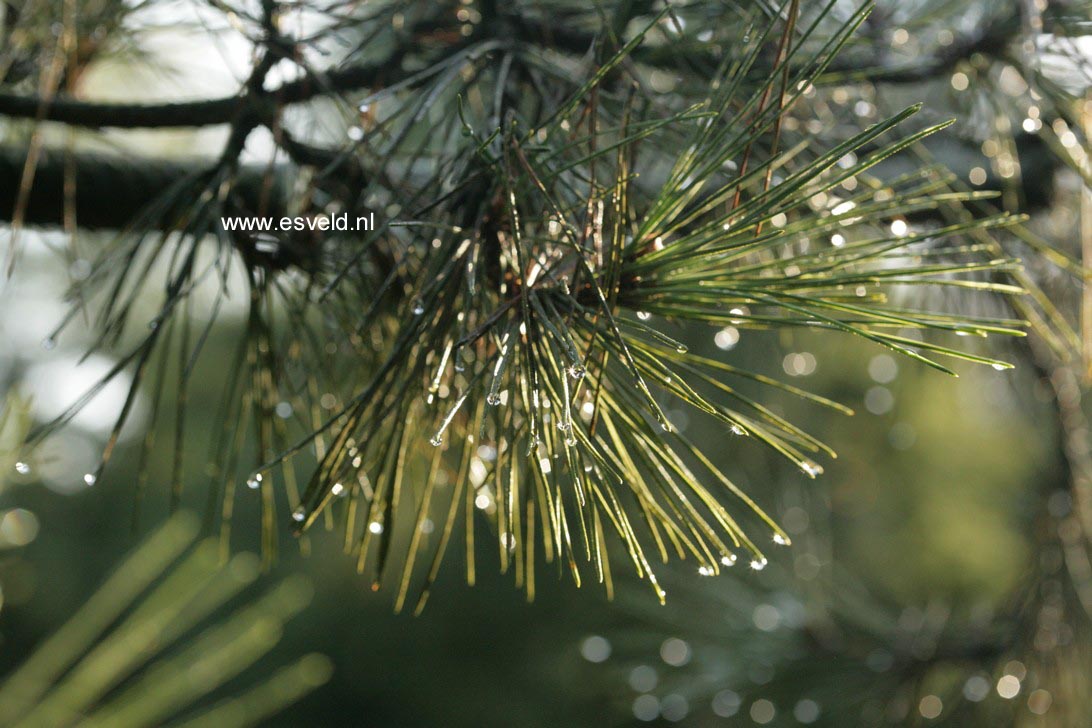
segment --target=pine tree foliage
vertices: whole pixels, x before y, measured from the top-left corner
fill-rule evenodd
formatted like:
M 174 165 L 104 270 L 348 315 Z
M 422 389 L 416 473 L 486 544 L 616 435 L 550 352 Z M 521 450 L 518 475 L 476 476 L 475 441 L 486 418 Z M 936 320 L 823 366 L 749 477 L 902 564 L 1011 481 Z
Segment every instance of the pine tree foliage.
M 775 379 L 688 351 L 677 333 L 689 323 L 727 332 L 801 332 L 858 338 L 948 374 L 956 361 L 1010 366 L 957 337 L 1020 336 L 1026 320 L 1056 331 L 1049 304 L 1001 242 L 1024 218 L 994 209 L 994 194 L 966 189 L 942 164 L 915 159 L 948 122 L 918 119 L 916 106 L 821 141 L 808 125 L 785 124 L 809 106 L 817 87 L 860 75 L 858 41 L 873 4 L 821 3 L 475 3 L 280 4 L 222 7 L 255 40 L 254 66 L 236 97 L 172 105 L 95 104 L 57 94 L 60 73 L 14 82 L 0 100 L 0 113 L 33 119 L 32 150 L 40 125 L 162 127 L 228 123 L 231 131 L 215 159 L 171 181 L 103 246 L 89 275 L 74 287 L 71 314 L 46 345 L 89 315 L 97 338 L 91 350 L 124 350 L 110 376 L 131 372 L 133 386 L 92 481 L 99 480 L 139 395 L 152 401 L 153 432 L 174 442 L 170 504 L 180 505 L 189 422 L 185 404 L 215 322 L 242 287 L 247 313 L 233 361 L 216 369 L 224 385 L 209 504 L 227 550 L 238 500 L 260 498 L 264 552 L 272 559 L 278 527 L 334 529 L 374 585 L 391 584 L 397 604 L 423 606 L 446 553 L 462 549 L 469 581 L 475 579 L 475 540 L 494 541 L 502 566 L 531 597 L 543 562 L 610 590 L 619 555 L 663 599 L 654 564 L 673 557 L 692 559 L 703 573 L 716 573 L 739 560 L 762 569 L 765 544 L 790 538 L 755 502 L 763 483 L 736 484 L 672 423 L 668 412 L 679 407 L 795 462 L 805 477 L 816 477 L 834 448 L 763 404 L 762 388 L 778 388 L 848 415 L 848 408 Z M 223 216 L 377 212 L 377 230 L 358 234 L 252 234 L 225 230 Z M 34 169 L 47 174 L 50 156 L 34 154 L 24 164 L 23 186 L 7 207 L 16 222 L 44 217 L 33 193 Z M 985 315 L 970 315 L 950 297 L 917 295 L 922 288 L 991 298 L 1033 296 Z M 268 166 L 239 162 L 248 137 L 268 129 L 278 148 Z M 81 186 L 95 182 L 102 160 L 69 155 Z M 63 427 L 94 391 L 31 436 L 31 446 Z M 906 67 L 880 58 L 877 73 L 897 79 Z M 149 320 L 137 303 L 154 294 L 160 309 Z M 63 59 L 75 48 L 67 31 L 53 49 Z M 270 71 L 285 64 L 296 74 L 278 85 Z M 19 241 L 13 239 L 8 260 L 18 275 Z M 1058 252 L 1052 260 L 1079 272 L 1077 263 Z M 954 47 L 972 53 L 976 45 L 960 37 Z
M 1019 317 L 1029 321 L 1032 337 L 990 340 L 989 351 L 1030 367 L 1044 388 L 1052 417 L 1039 427 L 1058 431 L 1056 472 L 1022 486 L 1021 527 L 1035 555 L 1010 596 L 992 608 L 967 610 L 966 602 L 935 597 L 927 603 L 894 603 L 835 558 L 820 569 L 818 557 L 837 549 L 840 538 L 827 532 L 840 515 L 815 507 L 808 534 L 818 578 L 800 576 L 800 554 L 795 569 L 770 568 L 759 588 L 734 582 L 732 590 L 690 582 L 671 591 L 700 627 L 690 630 L 694 661 L 684 670 L 669 671 L 631 707 L 636 716 L 652 704 L 668 717 L 671 697 L 685 696 L 694 717 L 706 712 L 741 720 L 763 713 L 806 724 L 918 724 L 924 720 L 954 725 L 1084 725 L 1089 711 L 1089 577 L 1088 442 L 1089 322 L 1087 209 L 1079 209 L 1088 196 L 1089 60 L 1084 50 L 1092 9 L 1088 3 L 921 3 L 885 7 L 872 30 L 872 42 L 844 50 L 856 66 L 827 74 L 810 108 L 869 102 L 882 110 L 900 102 L 900 84 L 913 82 L 917 93 L 936 92 L 933 108 L 953 108 L 959 119 L 951 144 L 916 146 L 908 156 L 928 165 L 939 160 L 963 173 L 946 182 L 949 193 L 985 186 L 1003 191 L 996 199 L 970 201 L 962 211 L 941 205 L 936 213 L 947 221 L 1002 211 L 1033 213 L 1029 221 L 971 233 L 983 252 L 1014 251 L 1027 265 L 1011 279 L 1029 294 L 1007 299 Z M 684 631 L 680 624 L 648 611 L 641 624 L 660 641 Z M 967 44 L 953 30 L 966 26 L 973 17 L 976 32 Z M 614 683 L 638 691 L 632 673 L 614 676 Z M 967 312 L 974 303 L 964 298 L 950 303 Z
M 172 517 L 131 553 L 67 622 L 0 683 L 0 726 L 104 726 L 134 728 L 142 726 L 255 726 L 329 680 L 331 669 L 328 658 L 313 653 L 254 682 L 248 671 L 277 645 L 286 623 L 309 603 L 312 589 L 301 576 L 289 577 L 260 595 L 252 594 L 226 616 L 212 617 L 253 585 L 260 575 L 258 556 L 241 552 L 220 565 L 214 540 L 196 541 L 201 523 L 193 514 L 185 512 Z M 226 699 L 217 699 L 217 690 L 242 675 L 252 683 Z M 182 642 L 189 642 L 180 650 L 172 649 Z

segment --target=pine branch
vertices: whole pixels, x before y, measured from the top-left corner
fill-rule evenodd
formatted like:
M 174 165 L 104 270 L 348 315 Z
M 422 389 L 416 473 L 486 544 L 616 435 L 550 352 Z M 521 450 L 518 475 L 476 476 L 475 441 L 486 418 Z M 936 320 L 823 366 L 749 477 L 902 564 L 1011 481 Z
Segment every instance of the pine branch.
M 24 95 L 8 92 L 0 92 L 0 115 L 12 118 L 32 119 L 37 118 L 39 110 L 44 108 L 43 120 L 90 128 L 177 128 L 206 126 L 227 123 L 246 106 L 241 96 L 235 95 L 214 99 L 156 104 L 90 102 L 59 95 L 49 100 L 33 95 Z
M 937 194 L 944 176 L 928 167 L 883 180 L 874 171 L 944 126 L 907 127 L 916 106 L 823 147 L 782 123 L 830 67 L 869 13 L 867 6 L 831 23 L 832 0 L 801 24 L 733 7 L 739 21 L 724 27 L 732 51 L 714 72 L 689 70 L 686 91 L 668 99 L 647 85 L 638 57 L 681 31 L 671 6 L 649 17 L 623 39 L 609 35 L 640 5 L 625 3 L 615 19 L 587 11 L 557 24 L 561 33 L 594 21 L 604 28 L 596 54 L 577 56 L 546 38 L 522 39 L 518 19 L 486 4 L 486 19 L 431 34 L 400 84 L 385 83 L 366 100 L 347 151 L 310 148 L 279 129 L 273 109 L 377 79 L 351 70 L 307 77 L 266 93 L 263 78 L 278 50 L 263 43 L 235 113 L 228 142 L 210 168 L 154 208 L 169 236 L 147 219 L 103 252 L 80 292 L 98 300 L 96 349 L 115 345 L 128 330 L 143 332 L 112 372 L 135 368 L 129 403 L 139 388 L 172 386 L 149 373 L 168 356 L 196 362 L 205 339 L 192 337 L 192 292 L 207 281 L 219 281 L 208 320 L 214 321 L 236 257 L 245 263 L 249 308 L 235 363 L 224 373 L 223 430 L 213 448 L 225 548 L 235 501 L 253 490 L 261 500 L 263 542 L 271 555 L 287 500 L 291 530 L 299 534 L 338 512 L 346 548 L 377 585 L 394 580 L 402 607 L 413 582 L 422 607 L 457 528 L 464 532 L 468 581 L 474 581 L 474 542 L 484 519 L 506 570 L 533 596 L 537 558 L 565 566 L 579 584 L 590 576 L 612 592 L 610 537 L 662 601 L 653 562 L 689 558 L 711 575 L 743 559 L 761 570 L 767 538 L 788 545 L 786 531 L 672 424 L 671 407 L 681 407 L 768 448 L 814 478 L 834 449 L 767 406 L 749 385 L 776 386 L 842 413 L 846 408 L 759 374 L 691 353 L 659 323 L 664 320 L 738 330 L 805 330 L 860 338 L 946 373 L 951 359 L 1007 368 L 1008 364 L 949 343 L 944 335 L 1019 335 L 1021 322 L 910 308 L 898 296 L 909 285 L 1013 295 L 1017 261 L 961 243 L 965 235 L 1013 225 L 1021 218 L 1002 215 L 912 230 L 908 216 L 942 205 L 974 202 L 979 193 Z M 301 204 L 383 204 L 397 220 L 352 238 L 314 238 L 274 266 L 248 241 L 225 237 L 217 218 L 256 208 L 237 158 L 250 131 L 269 126 L 284 149 L 347 194 L 302 195 Z M 162 307 L 151 326 L 139 324 L 137 302 L 156 263 L 168 270 Z M 37 443 L 71 418 L 79 403 L 31 435 Z M 120 413 L 95 476 L 105 467 L 128 413 Z M 290 424 L 273 415 L 286 401 L 295 415 Z M 442 532 L 438 540 L 418 536 L 428 524 Z M 267 5 L 264 35 L 275 33 Z M 189 367 L 176 384 L 183 399 Z M 411 457 L 428 443 L 432 458 Z M 406 528 L 416 535 L 400 554 Z
M 212 540 L 197 542 L 198 519 L 189 513 L 176 514 L 130 554 L 73 616 L 0 683 L 0 722 L 6 726 L 157 726 L 174 719 L 221 726 L 251 725 L 295 702 L 330 679 L 332 665 L 326 657 L 312 653 L 270 675 L 262 669 L 288 621 L 305 608 L 313 591 L 302 577 L 290 577 L 258 594 L 250 593 L 240 605 L 236 597 L 250 589 L 260 576 L 257 557 L 241 554 L 220 562 Z M 225 698 L 218 689 L 240 674 L 253 684 Z
M 39 162 L 23 220 L 25 224 L 33 226 L 60 226 L 65 220 L 65 176 L 69 168 L 75 171 L 75 214 L 81 228 L 123 230 L 154 203 L 161 200 L 183 180 L 199 178 L 213 167 L 213 162 L 181 162 L 173 160 L 85 153 L 73 154 L 70 163 L 62 151 L 44 152 Z M 25 161 L 25 150 L 0 146 L 0 213 L 0 220 L 12 221 Z M 240 169 L 235 186 L 236 194 L 250 210 L 260 210 L 268 169 L 259 165 Z M 283 200 L 274 200 L 269 215 L 276 215 L 283 210 Z M 164 218 L 156 218 L 161 224 L 168 224 Z
M 263 119 L 272 118 L 278 108 L 307 102 L 320 95 L 333 95 L 400 82 L 407 75 L 400 70 L 402 60 L 415 45 L 410 39 L 382 62 L 351 65 L 308 75 L 259 94 L 240 93 L 213 99 L 155 104 L 92 102 L 58 95 L 49 99 L 34 95 L 0 91 L 0 117 L 35 119 L 44 108 L 42 119 L 80 127 L 129 129 L 199 127 L 230 123 L 244 114 L 254 114 Z M 946 75 L 960 62 L 978 53 L 993 55 L 1003 53 L 1018 35 L 1019 22 L 995 23 L 977 34 L 951 44 L 934 57 L 903 66 L 890 65 L 861 69 L 859 65 L 833 64 L 827 77 L 841 80 L 860 78 L 889 83 L 914 83 Z M 584 53 L 594 46 L 599 35 L 557 27 L 529 18 L 516 16 L 511 19 L 516 41 L 536 42 L 547 36 L 554 47 L 573 53 Z M 634 55 L 634 60 L 661 68 L 675 68 L 681 63 L 697 69 L 715 69 L 719 63 L 718 56 L 709 51 L 669 44 L 653 48 L 641 48 Z M 424 33 L 436 29 L 438 23 L 430 22 L 416 26 L 415 33 Z M 274 49 L 291 44 L 283 39 L 277 39 Z M 279 55 L 290 56 L 290 49 L 280 51 Z

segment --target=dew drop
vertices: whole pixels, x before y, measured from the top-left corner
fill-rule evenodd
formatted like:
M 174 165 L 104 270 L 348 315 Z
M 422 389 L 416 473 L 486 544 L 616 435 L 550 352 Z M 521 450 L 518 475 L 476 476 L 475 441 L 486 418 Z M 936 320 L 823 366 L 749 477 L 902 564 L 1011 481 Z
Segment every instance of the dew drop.
M 573 446 L 577 444 L 577 438 L 571 434 L 565 439 L 565 445 Z
M 679 344 L 676 348 L 676 352 L 682 354 L 684 354 L 688 352 L 688 348 L 687 346 L 683 344 Z
M 585 368 L 580 365 L 574 364 L 569 366 L 567 371 L 570 377 L 577 380 L 581 379 L 585 376 L 586 372 Z
M 711 567 L 707 566 L 701 566 L 698 570 L 699 575 L 706 576 L 712 576 L 715 572 Z
M 730 428 L 730 432 L 734 435 L 739 436 L 745 436 L 746 432 L 743 428 L 736 424 L 732 424 Z
M 344 486 L 340 483 L 336 483 L 332 486 L 331 491 L 332 495 L 336 496 L 340 496 L 344 495 L 346 491 Z
M 725 555 L 721 559 L 721 564 L 727 567 L 729 567 L 735 564 L 737 560 L 737 555 L 730 553 Z
M 802 471 L 811 478 L 814 478 L 823 472 L 822 467 L 814 463 L 807 461 L 801 461 L 799 464 Z
M 29 474 L 31 469 L 28 463 L 20 461 L 15 463 L 15 469 L 19 474 L 24 475 Z
M 566 420 L 562 420 L 557 423 L 557 429 L 564 432 L 568 432 L 571 428 L 571 424 Z
M 92 473 L 85 473 L 83 477 L 84 483 L 88 486 L 93 486 L 97 479 L 96 475 Z
M 494 392 L 490 392 L 487 396 L 486 400 L 488 405 L 496 406 L 501 404 L 501 396 Z
M 753 570 L 760 571 L 765 568 L 768 562 L 765 557 L 757 557 L 759 558 L 751 559 L 750 566 Z
M 430 440 L 430 444 L 435 447 L 439 447 L 442 444 L 443 440 L 441 436 L 437 435 L 438 436 L 433 436 Z
M 780 533 L 775 533 L 772 539 L 775 544 L 782 545 L 788 545 L 789 541 Z
M 383 532 L 384 528 L 383 524 L 377 521 L 374 521 L 369 524 L 369 531 L 373 534 L 380 534 Z
M 41 345 L 42 349 L 48 351 L 54 349 L 56 345 L 56 340 L 52 337 L 48 337 L 42 340 Z
M 999 363 L 992 364 L 992 368 L 998 371 L 1002 371 L 1011 368 L 1005 364 Z
M 304 507 L 300 506 L 293 511 L 291 516 L 294 521 L 299 522 L 304 521 L 305 517 L 305 512 Z
M 347 135 L 350 140 L 355 141 L 361 141 L 364 137 L 364 131 L 362 127 L 356 126 L 351 126 L 347 131 Z
M 259 474 L 248 479 L 246 483 L 248 488 L 253 490 L 258 488 L 260 484 L 261 480 L 261 475 Z
M 415 301 L 413 309 L 413 315 L 422 315 L 425 310 L 424 305 L 419 301 Z
M 650 312 L 640 311 L 636 314 L 638 319 L 642 321 L 648 321 L 651 317 Z

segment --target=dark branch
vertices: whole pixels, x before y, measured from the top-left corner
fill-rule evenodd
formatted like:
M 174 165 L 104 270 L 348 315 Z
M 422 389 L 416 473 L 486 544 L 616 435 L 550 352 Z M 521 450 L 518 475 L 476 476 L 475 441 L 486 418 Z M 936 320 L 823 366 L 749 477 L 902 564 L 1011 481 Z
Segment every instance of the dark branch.
M 200 127 L 231 123 L 249 110 L 264 120 L 271 119 L 276 110 L 269 103 L 273 101 L 282 106 L 306 102 L 320 95 L 347 92 L 398 81 L 403 75 L 401 64 L 405 51 L 399 50 L 381 62 L 356 65 L 324 72 L 285 83 L 276 89 L 258 94 L 239 94 L 215 99 L 157 104 L 113 103 L 88 102 L 60 95 L 48 101 L 41 116 L 43 120 L 93 128 L 163 128 Z M 44 101 L 41 97 L 0 91 L 0 117 L 38 119 Z
M 209 100 L 160 104 L 99 103 L 82 101 L 68 97 L 58 96 L 49 103 L 42 118 L 75 126 L 102 128 L 200 127 L 228 123 L 241 107 L 242 97 L 235 96 Z M 36 96 L 24 96 L 0 91 L 0 115 L 15 118 L 37 118 L 43 100 Z
M 122 229 L 150 204 L 176 186 L 180 180 L 207 172 L 214 165 L 211 160 L 205 163 L 181 162 L 142 157 L 132 158 L 92 154 L 75 154 L 72 159 L 76 185 L 75 218 L 83 229 Z M 34 182 L 23 217 L 24 224 L 36 226 L 62 225 L 64 218 L 66 197 L 64 190 L 66 159 L 61 152 L 45 152 L 38 163 Z M 0 220 L 12 221 L 26 157 L 26 150 L 6 148 L 0 150 Z M 253 209 L 259 209 L 263 186 L 264 167 L 240 170 L 234 193 L 251 204 Z
M 99 103 L 58 96 L 47 102 L 38 96 L 0 92 L 0 115 L 12 118 L 35 119 L 44 108 L 43 120 L 94 128 L 162 128 L 199 127 L 230 123 L 249 110 L 264 120 L 271 118 L 274 110 L 266 107 L 268 100 L 283 106 L 307 102 L 317 96 L 378 87 L 401 80 L 406 74 L 401 67 L 409 46 L 405 44 L 380 62 L 356 65 L 312 74 L 284 84 L 277 89 L 249 94 L 243 92 L 223 98 L 159 104 Z M 960 61 L 977 53 L 1002 54 L 1018 30 L 1019 23 L 997 23 L 980 34 L 957 42 L 935 57 L 910 66 L 880 66 L 868 68 L 859 63 L 833 67 L 825 76 L 842 80 L 868 80 L 895 83 L 918 82 L 943 75 Z M 595 34 L 576 31 L 561 32 L 529 18 L 515 18 L 516 35 L 528 42 L 541 42 L 542 37 L 549 37 L 553 46 L 574 53 L 584 53 L 595 43 Z M 673 66 L 685 59 L 695 68 L 715 69 L 719 60 L 712 52 L 690 46 L 669 45 L 658 48 L 641 48 L 636 55 L 638 61 L 655 66 Z M 416 30 L 427 31 L 435 25 L 422 23 Z

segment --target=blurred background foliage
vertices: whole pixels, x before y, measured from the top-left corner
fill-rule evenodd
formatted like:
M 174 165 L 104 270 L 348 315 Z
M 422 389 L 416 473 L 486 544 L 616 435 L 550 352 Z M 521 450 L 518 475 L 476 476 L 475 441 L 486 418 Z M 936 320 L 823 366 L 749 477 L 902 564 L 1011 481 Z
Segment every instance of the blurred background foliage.
M 1077 1 L 882 0 L 836 65 L 786 120 L 786 134 L 839 137 L 921 100 L 925 123 L 958 119 L 943 137 L 886 171 L 936 158 L 956 172 L 955 188 L 1004 190 L 997 207 L 1031 215 L 1027 225 L 1002 237 L 1026 262 L 1042 297 L 1030 319 L 1043 325 L 1029 343 L 973 342 L 972 350 L 1018 364 L 1011 372 L 958 364 L 956 380 L 853 339 L 657 323 L 698 353 L 804 386 L 858 411 L 850 418 L 772 391 L 761 393 L 767 406 L 836 446 L 839 455 L 814 482 L 789 463 L 681 408 L 668 416 L 784 526 L 794 545 L 769 549 L 770 566 L 700 579 L 686 560 L 662 569 L 668 604 L 660 608 L 635 578 L 619 578 L 613 602 L 544 570 L 532 605 L 495 570 L 496 548 L 477 544 L 477 585 L 467 588 L 457 558 L 443 572 L 423 616 L 396 615 L 342 553 L 338 536 L 315 529 L 299 542 L 282 533 L 274 579 L 306 572 L 315 598 L 265 658 L 282 665 L 312 651 L 330 656 L 335 668 L 330 681 L 263 725 L 720 725 L 1084 725 L 1092 712 L 1088 583 L 1075 548 L 1087 538 L 1076 518 L 1088 480 L 1089 433 L 1081 418 L 1092 344 L 1084 268 L 1092 257 L 1087 130 L 1092 124 L 1091 4 Z M 24 464 L 18 446 L 31 424 L 58 414 L 114 364 L 104 353 L 77 364 L 90 338 L 81 330 L 41 345 L 66 310 L 65 292 L 87 263 L 65 257 L 66 236 L 58 232 L 24 232 L 19 275 L 3 281 L 0 380 L 9 391 L 0 425 L 0 674 L 10 674 L 87 599 L 115 563 L 169 514 L 170 502 L 154 484 L 170 482 L 176 471 L 169 442 L 153 442 L 150 458 L 140 453 L 152 403 L 142 399 L 125 429 L 107 479 L 86 483 L 128 388 L 116 380 Z M 87 68 L 58 82 L 97 97 L 174 98 L 233 89 L 248 60 L 249 43 L 220 27 L 216 60 L 202 14 L 166 4 L 102 4 L 90 33 Z M 215 371 L 232 357 L 247 313 L 239 300 L 228 302 L 186 393 L 191 418 L 181 505 L 205 512 L 208 452 L 220 429 L 222 391 Z M 80 143 L 170 157 L 221 146 L 223 129 L 106 132 Z M 36 39 L 20 36 L 4 47 L 8 82 L 34 77 Z M 243 160 L 264 160 L 273 142 L 257 134 L 243 152 Z M 260 550 L 257 529 L 237 529 L 232 547 Z M 7 12 L 56 12 L 55 3 L 7 4 Z M 242 501 L 235 522 L 257 522 L 260 506 Z M 683 32 L 696 43 L 708 29 L 695 17 Z M 954 303 L 986 316 L 999 312 L 956 296 Z M 136 303 L 150 320 L 160 305 L 151 296 Z M 24 139 L 25 127 L 4 125 L 5 140 Z M 109 233 L 80 232 L 89 249 Z M 319 125 L 339 126 L 344 116 L 320 115 Z M 168 387 L 161 408 L 177 406 Z

